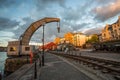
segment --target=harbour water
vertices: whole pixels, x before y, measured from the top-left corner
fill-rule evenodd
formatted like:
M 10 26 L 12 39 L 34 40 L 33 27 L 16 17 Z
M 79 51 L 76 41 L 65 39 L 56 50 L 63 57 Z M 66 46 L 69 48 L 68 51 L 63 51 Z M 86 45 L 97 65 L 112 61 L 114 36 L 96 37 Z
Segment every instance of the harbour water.
M 0 52 L 0 73 L 2 73 L 3 75 L 4 69 L 4 64 L 7 57 L 6 52 Z

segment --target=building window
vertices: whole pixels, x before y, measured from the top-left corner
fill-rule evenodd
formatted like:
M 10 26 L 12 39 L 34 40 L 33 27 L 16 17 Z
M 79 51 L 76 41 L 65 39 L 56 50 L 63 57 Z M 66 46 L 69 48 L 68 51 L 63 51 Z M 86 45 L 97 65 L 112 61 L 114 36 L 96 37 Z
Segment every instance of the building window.
M 16 51 L 16 48 L 14 47 L 10 47 L 10 51 Z
M 30 51 L 30 47 L 25 47 L 25 51 Z
M 117 34 L 117 30 L 114 30 L 114 33 Z
M 104 33 L 104 38 L 106 36 Z

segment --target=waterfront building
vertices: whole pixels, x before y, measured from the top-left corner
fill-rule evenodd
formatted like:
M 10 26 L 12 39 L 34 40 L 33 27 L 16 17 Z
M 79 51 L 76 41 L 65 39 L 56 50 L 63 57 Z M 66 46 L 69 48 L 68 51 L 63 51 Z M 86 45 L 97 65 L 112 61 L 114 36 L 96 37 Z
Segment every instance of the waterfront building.
M 115 40 L 120 40 L 120 15 L 117 21 L 117 22 L 114 23 L 110 25 L 107 24 L 103 30 L 102 29 L 101 35 L 102 39 L 101 37 L 101 42 Z

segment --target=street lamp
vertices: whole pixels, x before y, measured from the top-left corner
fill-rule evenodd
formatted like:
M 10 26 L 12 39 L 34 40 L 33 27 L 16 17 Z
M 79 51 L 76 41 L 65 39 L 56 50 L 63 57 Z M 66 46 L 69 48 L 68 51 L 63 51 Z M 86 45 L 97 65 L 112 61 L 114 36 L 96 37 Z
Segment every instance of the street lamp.
M 42 66 L 44 66 L 44 29 L 45 23 L 43 23 L 43 39 L 42 40 L 43 44 L 43 48 L 42 59 Z
M 19 38 L 19 49 L 18 56 L 20 57 L 22 50 L 22 41 L 21 41 L 23 36 L 22 34 Z
M 42 66 L 44 66 L 44 49 L 45 51 L 44 46 L 44 32 L 45 22 L 43 22 L 43 39 L 42 40 L 43 44 L 43 48 L 42 59 Z M 60 22 L 57 22 L 57 28 L 59 34 L 60 32 Z
M 57 28 L 59 34 L 60 32 L 60 22 L 57 22 Z

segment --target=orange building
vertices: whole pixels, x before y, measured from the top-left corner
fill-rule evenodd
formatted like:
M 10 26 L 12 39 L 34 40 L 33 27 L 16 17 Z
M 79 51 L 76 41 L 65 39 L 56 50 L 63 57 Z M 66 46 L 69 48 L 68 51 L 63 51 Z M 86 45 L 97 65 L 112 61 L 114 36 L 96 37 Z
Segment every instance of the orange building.
M 54 43 L 56 44 L 60 44 L 60 38 L 58 36 L 56 39 L 55 37 Z
M 65 42 L 68 43 L 72 43 L 73 45 L 73 33 L 69 32 L 68 31 L 65 35 L 64 33 Z

